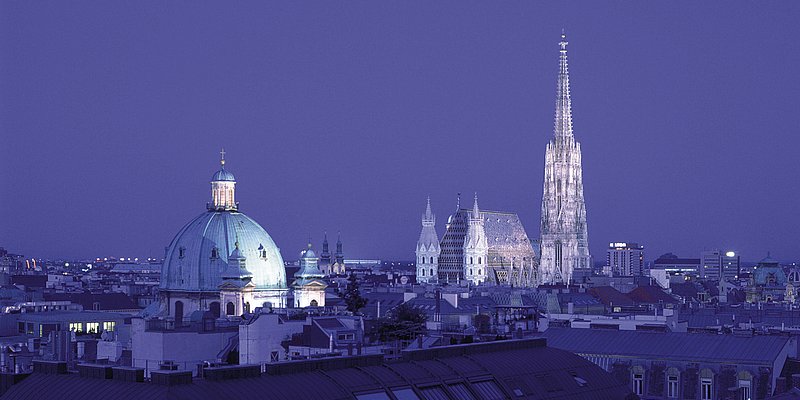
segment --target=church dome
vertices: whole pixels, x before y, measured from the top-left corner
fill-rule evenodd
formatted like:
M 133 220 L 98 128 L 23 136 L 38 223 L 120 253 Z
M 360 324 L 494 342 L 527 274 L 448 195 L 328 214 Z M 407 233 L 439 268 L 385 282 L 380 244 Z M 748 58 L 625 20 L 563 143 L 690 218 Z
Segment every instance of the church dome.
M 223 279 L 235 276 L 239 279 L 251 278 L 250 282 L 258 289 L 285 289 L 287 285 L 284 264 L 278 248 L 268 233 L 256 222 L 238 210 L 238 204 L 235 200 L 235 179 L 232 173 L 225 170 L 224 150 L 222 150 L 221 169 L 215 173 L 212 179 L 212 201 L 208 207 L 208 211 L 195 218 L 183 227 L 168 246 L 162 269 L 160 286 L 162 290 L 197 292 L 218 292 Z
M 233 174 L 222 167 L 222 168 L 215 173 L 212 177 L 212 181 L 224 181 L 235 182 L 235 178 Z
M 229 256 L 236 251 L 238 242 L 238 251 L 245 260 L 246 269 L 252 274 L 251 282 L 256 285 L 256 289 L 279 289 L 287 287 L 284 264 L 278 248 L 268 233 L 256 222 L 244 214 L 234 211 L 225 211 L 211 210 L 196 217 L 182 228 L 169 245 L 162 268 L 160 289 L 197 292 L 204 291 L 218 291 L 228 264 Z

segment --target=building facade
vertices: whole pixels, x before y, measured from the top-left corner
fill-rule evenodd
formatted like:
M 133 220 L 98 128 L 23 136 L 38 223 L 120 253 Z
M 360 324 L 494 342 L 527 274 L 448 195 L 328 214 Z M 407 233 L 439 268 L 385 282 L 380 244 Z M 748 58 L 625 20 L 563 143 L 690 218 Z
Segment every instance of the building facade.
M 741 273 L 740 256 L 732 251 L 722 251 L 716 250 L 705 251 L 701 252 L 700 262 L 700 277 L 709 280 L 719 281 L 720 280 L 735 280 Z
M 428 198 L 425 214 L 422 217 L 422 230 L 416 246 L 416 281 L 419 283 L 438 283 L 438 261 L 441 250 L 438 236 L 435 229 L 435 215 L 431 212 L 430 198 Z
M 588 242 L 587 223 L 582 178 L 581 147 L 573 135 L 568 67 L 567 61 L 566 38 L 562 33 L 560 45 L 560 65 L 558 79 L 554 137 L 547 146 L 545 156 L 544 184 L 541 211 L 541 228 L 539 274 L 540 283 L 567 283 L 571 281 L 573 273 L 576 269 L 586 270 L 592 268 Z
M 607 260 L 604 272 L 609 276 L 641 276 L 645 275 L 644 251 L 644 247 L 637 243 L 625 242 L 611 242 L 607 251 Z

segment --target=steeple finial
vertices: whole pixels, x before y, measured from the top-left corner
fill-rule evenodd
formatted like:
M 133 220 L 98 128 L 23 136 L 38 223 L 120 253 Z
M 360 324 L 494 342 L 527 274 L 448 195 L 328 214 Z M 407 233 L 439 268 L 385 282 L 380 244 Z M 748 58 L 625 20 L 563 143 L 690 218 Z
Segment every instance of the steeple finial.
M 221 156 L 220 163 L 222 168 L 223 167 L 224 169 L 225 161 L 225 152 L 224 148 L 221 148 L 220 154 Z
M 474 196 L 473 213 L 473 217 L 477 219 L 480 215 L 480 213 L 478 205 L 478 198 L 477 193 L 476 191 Z
M 426 210 L 425 215 L 425 219 L 429 219 L 428 220 L 432 218 L 432 213 L 430 201 L 430 196 L 428 196 L 427 199 Z

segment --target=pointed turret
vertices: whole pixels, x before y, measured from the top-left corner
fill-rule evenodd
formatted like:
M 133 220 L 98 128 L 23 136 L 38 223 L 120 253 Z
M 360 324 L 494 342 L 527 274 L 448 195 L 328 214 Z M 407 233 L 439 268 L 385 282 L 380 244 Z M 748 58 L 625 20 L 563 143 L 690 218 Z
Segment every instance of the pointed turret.
M 435 216 L 431 210 L 430 199 L 428 196 L 426 210 L 421 219 L 422 225 L 422 230 L 416 248 L 417 263 L 416 261 L 417 282 L 422 283 L 436 283 L 438 280 L 438 260 L 440 253 L 440 246 L 438 236 L 435 230 Z
M 300 267 L 299 271 L 294 275 L 295 279 L 292 285 L 294 289 L 294 305 L 299 308 L 306 307 L 321 307 L 325 306 L 325 288 L 329 285 L 323 280 L 324 275 L 319 269 L 317 265 L 318 259 L 312 249 L 312 245 L 309 241 L 305 250 L 301 252 Z
M 322 251 L 320 255 L 320 264 L 327 266 L 329 266 L 331 261 L 331 255 L 329 249 L 329 244 L 327 236 L 327 232 L 325 232 L 323 241 L 322 246 Z
M 488 241 L 485 232 L 483 219 L 478 205 L 477 194 L 475 194 L 473 208 L 469 218 L 467 233 L 465 237 L 463 250 L 464 256 L 464 277 L 474 284 L 479 284 L 486 281 L 488 272 Z
M 340 231 L 337 235 L 336 251 L 335 255 L 336 263 L 343 265 L 344 263 L 344 258 L 342 246 L 341 236 Z

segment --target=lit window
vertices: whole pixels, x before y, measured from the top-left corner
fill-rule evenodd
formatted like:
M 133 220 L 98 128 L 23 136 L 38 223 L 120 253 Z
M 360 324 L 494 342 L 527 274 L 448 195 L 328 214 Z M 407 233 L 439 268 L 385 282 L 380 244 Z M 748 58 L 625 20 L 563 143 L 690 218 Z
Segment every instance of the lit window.
M 88 322 L 90 323 L 86 323 L 86 329 L 87 333 L 97 333 L 99 330 L 99 323 L 97 322 Z
M 69 330 L 78 333 L 82 333 L 83 331 L 83 324 L 81 323 L 69 323 Z
M 103 322 L 103 331 L 114 331 L 115 327 L 115 322 L 111 321 L 109 322 Z

